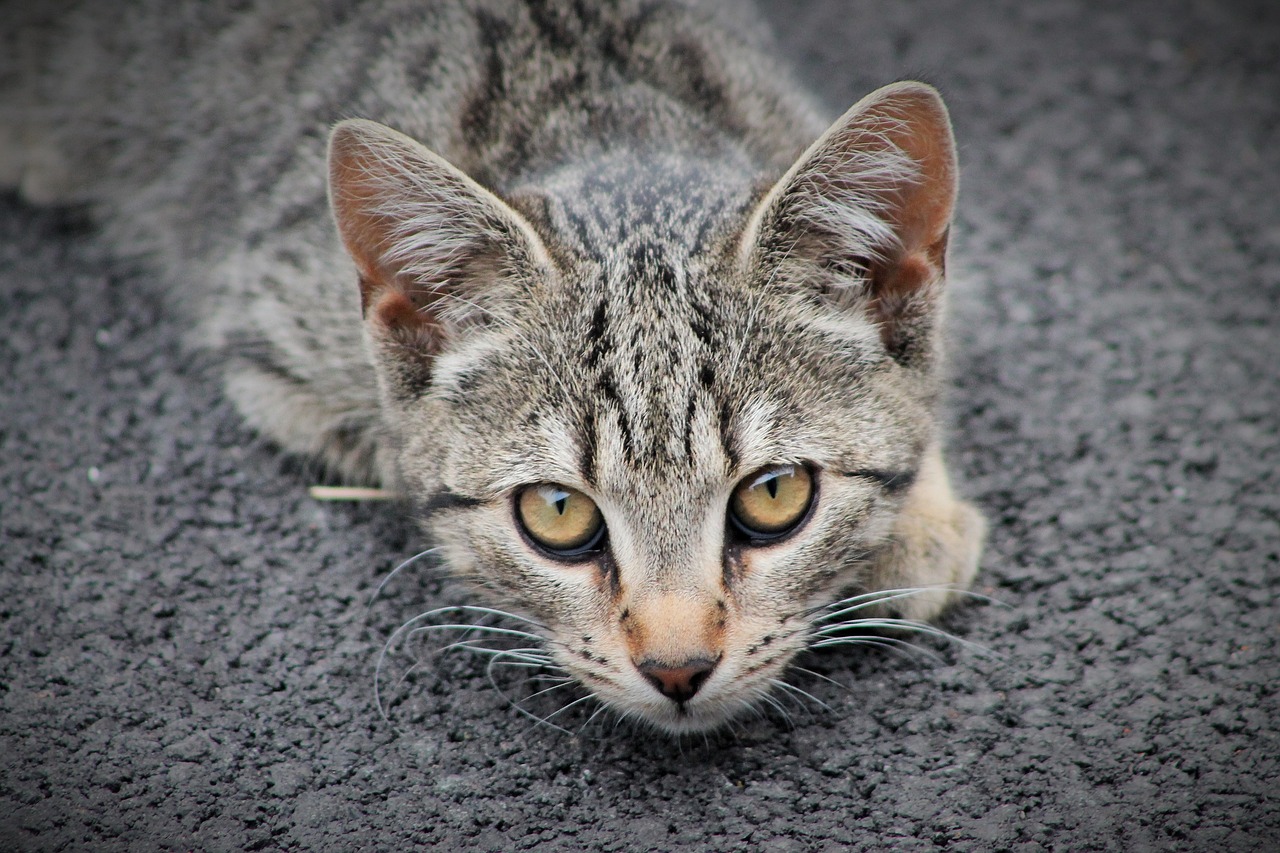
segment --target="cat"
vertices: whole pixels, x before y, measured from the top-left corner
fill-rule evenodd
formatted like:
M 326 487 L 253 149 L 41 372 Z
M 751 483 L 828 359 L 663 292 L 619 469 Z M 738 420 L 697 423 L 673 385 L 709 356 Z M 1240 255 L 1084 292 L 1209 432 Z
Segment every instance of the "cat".
M 738 10 L 713 2 L 526 0 L 358 0 L 44 4 L 11 10 L 0 68 L 0 182 L 34 204 L 84 204 L 119 252 L 145 254 L 173 284 L 174 303 L 226 365 L 226 390 L 250 424 L 289 452 L 318 460 L 348 484 L 379 484 L 406 494 L 449 568 L 490 601 L 532 623 L 552 665 L 617 714 L 671 733 L 713 729 L 765 701 L 798 653 L 844 628 L 931 620 L 963 593 L 975 574 L 985 528 L 980 513 L 952 493 L 942 455 L 939 423 L 946 246 L 957 189 L 955 142 L 943 100 L 925 83 L 899 82 L 873 92 L 827 127 L 816 104 L 771 55 L 767 37 Z

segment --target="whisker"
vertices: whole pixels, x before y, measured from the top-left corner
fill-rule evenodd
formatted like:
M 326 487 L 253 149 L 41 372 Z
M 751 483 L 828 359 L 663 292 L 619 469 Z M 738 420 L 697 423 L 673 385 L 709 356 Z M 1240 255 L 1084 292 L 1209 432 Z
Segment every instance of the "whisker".
M 764 716 L 764 711 L 760 710 L 760 699 L 759 695 L 754 695 L 749 703 L 742 707 L 742 712 L 747 713 L 755 720 L 766 720 L 769 718 Z
M 795 725 L 794 720 L 785 707 L 768 693 L 763 692 L 757 697 L 763 702 L 769 705 L 777 711 L 784 718 L 789 728 L 794 728 Z
M 853 637 L 830 638 L 811 645 L 811 649 L 833 648 L 843 646 L 871 646 L 881 648 L 900 655 L 909 660 L 915 660 L 912 655 L 927 658 L 938 664 L 947 663 L 942 657 L 933 652 L 908 641 L 897 638 L 870 636 L 851 636 Z
M 432 615 L 453 612 L 478 613 L 484 615 L 490 615 L 521 622 L 542 630 L 548 630 L 546 625 L 528 617 L 495 608 L 476 605 L 451 605 L 430 611 Z
M 594 720 L 607 710 L 607 705 L 601 704 L 587 719 L 577 731 L 577 736 L 581 736 Z
M 817 618 L 811 620 L 812 624 L 820 624 L 860 610 L 884 604 L 891 601 L 914 596 L 926 591 L 921 589 L 908 589 L 904 590 L 889 590 L 881 591 L 873 596 L 871 595 L 866 596 L 867 600 L 856 603 L 850 603 L 846 606 Z
M 500 697 L 519 713 L 539 724 L 546 725 L 572 737 L 572 733 L 562 727 L 541 718 L 526 709 L 519 702 L 513 701 L 498 684 L 494 672 L 494 668 L 500 659 L 496 657 L 491 659 L 486 668 L 486 676 L 491 686 Z
M 451 605 L 426 611 L 406 621 L 392 633 L 381 649 L 375 666 L 374 683 L 375 704 L 383 719 L 389 719 L 386 706 L 383 700 L 383 680 L 388 658 L 393 648 L 403 640 L 439 631 L 463 631 L 462 638 L 441 650 L 442 653 L 456 647 L 462 647 L 478 654 L 489 654 L 492 660 L 520 656 L 521 662 L 549 669 L 560 669 L 541 647 L 512 650 L 498 650 L 473 644 L 486 639 L 518 638 L 532 640 L 540 644 L 557 642 L 527 631 L 499 626 L 474 623 L 451 623 L 435 625 L 421 625 L 425 621 L 447 614 L 467 613 L 513 619 L 540 629 L 544 627 L 534 620 L 494 608 L 475 605 Z M 411 674 L 423 664 L 419 661 L 409 668 L 396 683 L 397 690 Z M 432 551 L 428 550 L 401 564 L 395 571 L 399 570 Z M 506 652 L 498 657 L 492 657 L 500 651 Z M 479 637 L 468 637 L 472 634 L 486 635 Z
M 594 694 L 588 694 L 576 700 L 565 705 L 543 718 L 543 722 L 549 722 L 550 719 L 582 703 L 596 698 Z
M 526 661 L 524 660 L 501 660 L 498 665 L 507 667 L 528 669 L 538 671 L 553 668 L 564 672 L 564 668 L 554 664 L 549 661 L 533 660 Z M 542 675 L 535 671 L 534 673 L 528 676 L 528 680 L 543 679 L 554 677 L 549 675 Z M 567 677 L 563 677 L 567 680 L 574 680 Z
M 433 547 L 420 552 L 404 561 L 389 573 L 378 585 L 372 594 L 365 608 L 371 608 L 377 600 L 388 583 L 398 575 L 403 570 L 424 557 L 430 555 L 434 554 L 441 549 L 437 547 Z
M 780 697 L 784 699 L 793 703 L 801 710 L 806 712 L 810 712 L 810 710 L 800 697 L 794 695 L 787 691 L 777 690 L 775 696 Z M 771 678 L 769 683 L 777 686 Z
M 820 679 L 843 689 L 848 690 L 848 686 L 828 676 L 810 669 L 794 665 L 791 668 L 798 672 Z
M 478 655 L 509 659 L 547 667 L 556 667 L 552 659 L 544 654 L 537 648 L 511 649 L 496 649 L 491 647 L 472 645 L 486 638 L 481 638 L 476 640 L 465 640 L 452 643 L 441 650 L 441 654 L 456 649 L 463 649 Z
M 569 675 L 567 669 L 554 663 L 551 667 L 540 667 L 544 671 L 535 672 L 527 676 L 526 680 L 533 681 L 577 681 L 576 677 Z M 534 668 L 530 665 L 519 662 L 507 662 L 503 661 L 499 665 L 528 668 Z M 556 672 L 548 672 L 547 669 L 554 669 Z
M 804 612 L 806 616 L 826 610 L 834 611 L 812 620 L 816 623 L 835 618 L 843 613 L 874 605 L 889 600 L 917 595 L 940 587 L 906 587 L 871 591 L 848 597 L 823 605 L 812 608 Z
M 407 669 L 395 682 L 394 689 L 398 692 L 404 684 L 413 674 L 424 666 L 424 661 L 417 661 Z M 389 719 L 385 714 L 383 719 Z
M 841 599 L 837 601 L 807 609 L 796 615 L 802 618 L 807 618 L 813 614 L 858 604 L 836 613 L 829 613 L 811 621 L 822 622 L 862 607 L 868 607 L 886 601 L 934 591 L 945 590 L 955 595 L 962 596 L 998 606 L 1011 607 L 1011 605 L 989 596 L 966 589 L 954 584 L 938 584 L 919 587 L 899 588 L 873 591 Z
M 810 693 L 800 688 L 781 679 L 774 678 L 770 678 L 768 682 L 788 692 L 807 699 L 827 711 L 834 713 L 834 710 L 827 704 Z
M 375 703 L 383 719 L 389 719 L 381 698 L 381 679 L 387 656 L 399 637 L 411 630 L 415 624 L 431 616 L 436 611 L 430 611 L 411 618 L 394 631 L 384 644 L 380 652 L 375 666 L 374 683 Z M 397 686 L 404 681 L 401 679 Z
M 563 688 L 573 683 L 572 679 L 565 680 L 535 692 L 519 701 L 524 702 Z
M 939 638 L 956 644 L 976 653 L 989 656 L 998 656 L 991 650 L 931 625 L 911 620 L 887 618 L 869 618 L 853 620 L 825 627 L 814 632 L 815 637 L 838 633 L 841 630 L 853 628 L 864 628 L 911 632 Z
M 411 634 L 415 634 L 445 630 L 460 630 L 467 633 L 478 632 L 507 637 L 517 637 L 522 639 L 543 640 L 540 636 L 529 632 L 497 626 L 492 626 L 477 624 L 446 624 L 421 626 L 413 629 Z

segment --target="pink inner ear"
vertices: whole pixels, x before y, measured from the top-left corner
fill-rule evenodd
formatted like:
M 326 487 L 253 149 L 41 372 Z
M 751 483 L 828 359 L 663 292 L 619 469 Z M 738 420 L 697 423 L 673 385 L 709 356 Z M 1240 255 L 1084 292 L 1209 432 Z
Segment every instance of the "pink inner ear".
M 331 135 L 329 154 L 330 205 L 343 243 L 358 271 L 362 311 L 373 333 L 382 340 L 413 341 L 433 352 L 446 328 L 451 332 L 484 315 L 483 303 L 496 296 L 506 278 L 545 273 L 540 261 L 546 257 L 530 228 L 500 199 L 418 142 L 378 123 L 353 118 L 337 125 Z M 463 291 L 466 296 L 448 302 L 449 314 L 442 317 L 443 299 Z
M 398 290 L 384 289 L 369 306 L 366 312 L 366 319 L 375 338 L 408 347 L 420 354 L 428 356 L 434 355 L 440 343 L 440 329 L 431 312 L 423 310 L 406 294 Z M 362 278 L 362 294 L 366 292 Z
M 926 250 L 905 255 L 877 278 L 875 300 L 886 311 L 892 313 L 893 307 L 940 276 L 942 272 Z
M 835 208 L 850 204 L 850 235 L 828 228 L 830 243 L 824 251 L 857 252 L 859 239 L 872 241 L 871 286 L 866 310 L 878 325 L 885 349 L 900 361 L 908 362 L 927 349 L 937 286 L 944 273 L 947 239 L 956 195 L 957 175 L 954 141 L 946 109 L 936 91 L 921 83 L 898 83 L 876 91 L 854 107 L 813 148 L 791 179 L 790 187 L 800 187 L 801 202 L 812 204 L 816 194 L 819 213 L 824 202 Z M 892 236 L 858 231 L 859 214 L 865 215 L 867 204 Z M 819 224 L 840 223 L 840 217 L 818 217 Z
M 858 144 L 883 145 L 886 141 L 896 146 L 914 162 L 918 170 L 918 180 L 900 185 L 886 213 L 896 230 L 906 254 L 922 250 L 940 267 L 956 195 L 957 175 L 954 140 L 945 107 L 935 91 L 920 84 L 897 84 L 884 90 L 884 99 L 868 106 L 865 121 L 855 122 L 867 129 L 867 134 L 857 134 Z
M 421 323 L 422 319 L 412 301 L 403 293 L 392 289 L 381 293 L 373 303 L 373 311 L 368 311 L 366 306 L 366 315 L 368 319 L 390 330 L 413 327 Z M 362 296 L 370 292 L 365 279 L 361 278 L 361 286 Z
M 332 139 L 329 166 L 332 209 L 343 244 L 358 268 L 362 311 L 367 316 L 369 308 L 384 290 L 396 288 L 396 275 L 381 262 L 390 244 L 390 233 L 393 226 L 385 217 L 373 212 L 378 193 L 370 169 L 374 164 L 374 156 L 353 131 L 347 128 L 339 128 Z
M 359 133 L 350 127 L 338 127 L 331 141 L 329 166 L 332 208 L 343 243 L 357 267 L 362 312 L 375 338 L 412 348 L 424 355 L 432 355 L 439 346 L 439 326 L 429 308 L 435 294 L 414 288 L 397 267 L 388 264 L 385 259 L 393 241 L 397 223 L 379 209 L 383 194 L 400 189 L 387 180 L 385 161 Z M 411 157 L 413 153 L 392 148 L 381 156 Z
M 912 351 L 918 347 L 917 339 L 922 333 L 927 335 L 931 316 L 936 307 L 936 282 L 940 281 L 943 273 L 941 257 L 945 254 L 946 235 L 934 247 L 904 255 L 881 269 L 873 271 L 874 281 L 872 297 L 868 306 L 869 313 L 879 327 L 880 337 L 885 349 L 898 360 L 910 359 Z

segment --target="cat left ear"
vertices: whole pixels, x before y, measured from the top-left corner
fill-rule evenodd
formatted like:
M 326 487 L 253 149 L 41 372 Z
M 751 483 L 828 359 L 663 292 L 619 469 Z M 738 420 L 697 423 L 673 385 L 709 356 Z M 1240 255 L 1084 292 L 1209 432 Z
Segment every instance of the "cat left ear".
M 394 369 L 429 375 L 430 361 L 447 337 L 470 322 L 482 321 L 486 304 L 491 304 L 504 289 L 548 272 L 550 263 L 546 249 L 526 221 L 496 196 L 417 141 L 381 124 L 364 120 L 346 120 L 334 127 L 329 144 L 329 194 L 332 211 L 343 243 L 357 266 L 363 315 L 373 340 L 397 360 Z
M 955 144 L 946 108 L 936 90 L 922 83 L 906 82 L 883 87 L 856 104 L 808 149 L 758 206 L 742 247 L 750 266 L 774 273 L 770 278 L 811 290 L 835 306 L 863 311 L 878 325 L 887 351 L 900 362 L 909 363 L 926 347 L 945 268 L 946 245 L 957 189 Z

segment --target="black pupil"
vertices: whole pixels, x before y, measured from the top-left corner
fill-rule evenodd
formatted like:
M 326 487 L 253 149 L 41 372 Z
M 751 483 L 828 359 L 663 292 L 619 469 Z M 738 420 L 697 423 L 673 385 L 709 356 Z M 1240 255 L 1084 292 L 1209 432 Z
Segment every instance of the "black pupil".
M 567 495 L 559 498 L 554 503 L 559 515 L 564 515 L 567 504 Z
M 771 498 L 777 499 L 779 476 L 775 474 L 768 479 L 765 484 Z

